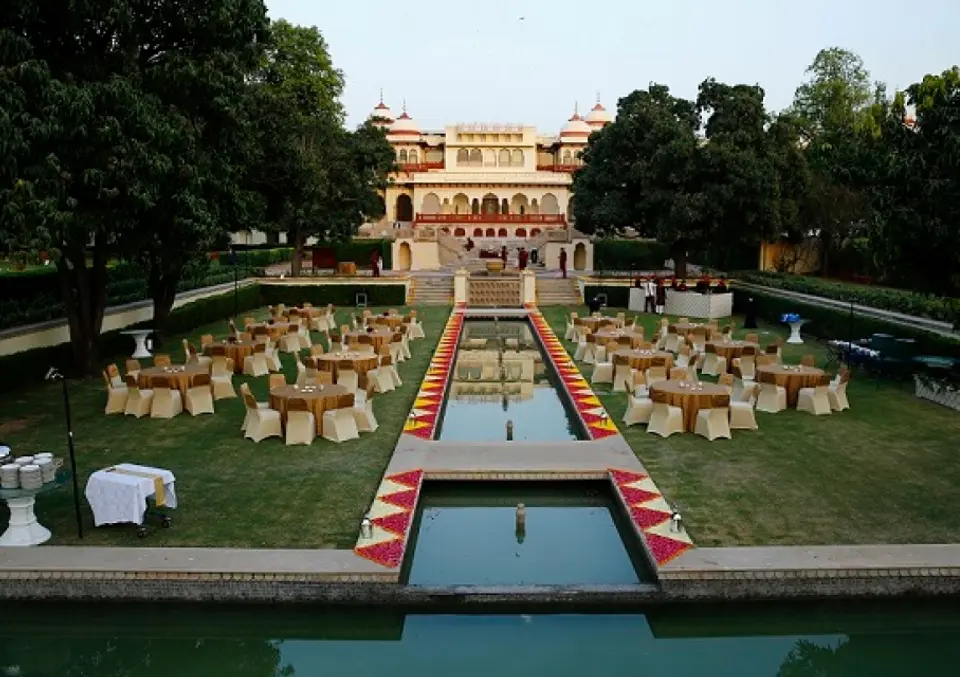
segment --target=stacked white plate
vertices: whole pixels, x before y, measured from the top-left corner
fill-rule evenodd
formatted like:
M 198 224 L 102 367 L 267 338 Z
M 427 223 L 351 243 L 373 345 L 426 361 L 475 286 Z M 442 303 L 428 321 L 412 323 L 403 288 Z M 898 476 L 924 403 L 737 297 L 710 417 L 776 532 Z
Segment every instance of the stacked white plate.
M 38 489 L 43 485 L 42 472 L 40 466 L 33 464 L 20 466 L 19 480 L 21 488 L 29 490 Z
M 14 463 L 11 463 L 0 466 L 0 488 L 5 489 L 15 489 L 19 487 L 19 471 L 21 466 Z
M 38 456 L 35 462 L 40 469 L 43 483 L 48 483 L 54 481 L 56 476 L 56 466 L 55 466 L 52 458 L 41 458 Z
M 13 462 L 21 466 L 33 464 L 34 460 L 34 456 L 23 456 L 15 459 Z
M 49 452 L 42 452 L 34 455 L 34 462 L 36 463 L 44 459 L 50 460 L 51 462 L 55 459 L 53 453 Z

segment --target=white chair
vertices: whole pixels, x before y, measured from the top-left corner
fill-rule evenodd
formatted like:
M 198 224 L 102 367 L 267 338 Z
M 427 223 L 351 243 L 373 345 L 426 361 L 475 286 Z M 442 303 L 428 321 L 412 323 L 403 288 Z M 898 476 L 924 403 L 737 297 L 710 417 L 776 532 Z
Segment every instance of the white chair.
M 366 374 L 368 383 L 372 383 L 376 391 L 380 393 L 385 393 L 395 390 L 396 386 L 393 376 L 395 369 L 392 364 L 392 358 L 388 355 L 384 355 L 380 357 L 380 363 L 377 368 L 369 371 Z
M 603 360 L 595 362 L 593 371 L 590 382 L 593 384 L 604 383 L 613 383 L 614 379 L 614 365 L 612 361 Z
M 421 323 L 420 323 L 415 310 L 409 312 L 409 335 L 410 339 L 421 339 L 425 338 L 425 334 Z
M 665 401 L 658 401 L 654 398 L 652 410 L 647 428 L 647 432 L 656 434 L 662 437 L 668 437 L 673 434 L 683 432 L 683 416 L 682 409 L 676 406 L 670 405 Z
M 246 407 L 247 401 L 247 396 L 249 395 L 257 409 L 269 409 L 269 403 L 256 401 L 253 397 L 252 393 L 247 383 L 242 383 L 240 386 L 240 391 L 243 398 L 246 409 L 246 414 L 243 422 L 241 426 L 241 431 L 245 431 L 249 426 L 251 419 L 250 408 Z
M 767 413 L 777 413 L 787 408 L 787 396 L 785 388 L 772 382 L 760 381 L 760 392 L 757 401 L 756 410 Z
M 613 392 L 619 392 L 632 390 L 634 378 L 633 373 L 634 371 L 626 357 L 614 355 L 613 362 L 614 366 L 613 387 Z
M 394 335 L 389 344 L 390 355 L 395 364 L 405 361 L 406 359 L 403 349 L 402 342 L 402 337 L 398 335 Z
M 353 411 L 355 398 L 352 394 L 344 397 L 337 408 L 325 410 L 322 419 L 322 437 L 334 442 L 342 442 L 360 437 Z
M 124 414 L 129 396 L 129 392 L 127 387 L 121 379 L 120 383 L 115 385 L 106 371 L 103 374 L 107 395 L 107 400 L 104 411 L 105 415 L 118 414 Z
M 262 407 L 247 390 L 243 395 L 247 413 L 244 425 L 244 438 L 258 442 L 268 437 L 283 437 L 283 433 L 280 412 L 268 407 Z
M 729 407 L 721 406 L 701 409 L 698 412 L 694 432 L 698 435 L 705 437 L 710 441 L 717 439 L 731 439 L 731 434 L 729 421 L 730 411 Z
M 243 374 L 254 377 L 258 377 L 268 375 L 269 371 L 265 356 L 266 345 L 263 343 L 258 343 L 254 348 L 253 354 L 249 355 L 244 358 L 243 369 Z
M 710 345 L 705 347 L 705 354 L 702 366 L 701 373 L 705 375 L 717 376 L 726 373 L 726 358 L 718 355 L 714 346 Z
M 282 367 L 276 347 L 271 341 L 265 342 L 264 357 L 268 370 L 273 373 L 280 372 Z
M 588 345 L 592 345 L 587 342 L 587 332 L 580 331 L 577 340 L 577 347 L 575 351 L 574 358 L 575 361 L 583 361 Z
M 345 368 L 342 364 L 338 370 L 337 379 L 337 384 L 346 388 L 350 393 L 354 393 L 357 391 L 359 384 L 359 380 L 357 372 L 352 368 Z
M 828 395 L 830 406 L 833 411 L 843 411 L 849 409 L 850 405 L 848 400 L 846 391 L 850 376 L 848 371 L 839 375 L 838 380 L 832 381 L 829 387 Z
M 597 360 L 597 345 L 595 336 L 591 334 L 586 336 L 586 345 L 581 358 L 585 364 L 594 364 Z
M 566 318 L 565 340 L 571 341 L 576 340 L 577 330 L 576 324 L 574 322 L 574 317 L 569 315 Z
M 150 414 L 151 418 L 160 418 L 167 419 L 172 418 L 183 412 L 183 399 L 179 390 L 170 387 L 167 377 L 158 377 L 154 380 L 153 387 L 153 400 L 151 405 Z
M 741 396 L 736 400 L 730 402 L 730 418 L 729 425 L 731 429 L 754 430 L 758 429 L 755 413 L 756 400 L 760 387 L 757 383 L 752 383 L 743 389 Z
M 705 352 L 706 346 L 706 331 L 693 331 L 689 337 L 695 352 Z
M 306 401 L 299 398 L 291 398 L 286 401 L 287 413 L 285 440 L 286 445 L 304 444 L 308 445 L 312 443 L 316 436 L 316 422 L 314 414 L 310 411 Z
M 301 345 L 298 326 L 288 327 L 288 331 L 280 337 L 280 351 L 288 353 L 296 353 L 301 349 Z
M 352 410 L 355 422 L 358 432 L 372 432 L 376 431 L 378 427 L 378 423 L 374 414 L 373 405 L 373 398 L 368 395 L 367 391 L 360 390 L 356 393 Z
M 312 346 L 312 342 L 308 324 L 300 323 L 297 335 L 299 343 L 300 349 L 308 349 Z
M 754 381 L 756 377 L 756 366 L 755 357 L 752 355 L 742 355 L 739 359 L 739 363 L 741 378 L 744 381 Z
M 676 333 L 668 331 L 662 342 L 663 349 L 670 352 L 677 353 L 683 342 L 683 338 Z
M 653 410 L 653 402 L 648 396 L 636 396 L 633 394 L 628 394 L 628 405 L 623 420 L 624 425 L 629 426 L 637 424 L 645 424 L 649 423 Z
M 136 377 L 128 373 L 125 377 L 128 395 L 124 411 L 124 415 L 131 415 L 137 418 L 150 414 L 151 410 L 154 393 L 152 389 L 139 389 Z
M 686 345 L 681 346 L 675 361 L 675 366 L 677 367 L 686 368 L 690 366 L 692 359 L 692 353 L 690 347 Z
M 193 377 L 190 388 L 187 391 L 184 400 L 184 408 L 193 416 L 206 413 L 211 414 L 215 414 L 211 382 L 211 377 L 207 374 L 198 374 Z
M 647 369 L 644 374 L 644 381 L 648 388 L 658 382 L 668 380 L 666 367 L 662 366 L 652 366 Z
M 814 387 L 801 388 L 798 393 L 797 406 L 797 410 L 816 415 L 828 415 L 832 413 L 829 395 L 830 386 L 828 377 L 825 374 L 818 385 Z

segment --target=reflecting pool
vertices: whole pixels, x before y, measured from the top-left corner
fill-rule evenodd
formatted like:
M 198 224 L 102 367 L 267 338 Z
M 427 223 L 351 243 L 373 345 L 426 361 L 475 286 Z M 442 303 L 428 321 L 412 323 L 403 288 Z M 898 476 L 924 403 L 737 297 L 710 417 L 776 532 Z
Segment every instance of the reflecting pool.
M 4 605 L 0 626 L 0 674 L 28 677 L 256 677 L 348 675 L 352 677 L 507 677 L 557 675 L 583 677 L 661 676 L 678 677 L 853 677 L 954 676 L 960 663 L 960 615 L 954 607 L 920 608 L 894 605 L 861 607 L 850 603 L 828 607 L 794 607 L 788 606 L 703 608 L 687 606 L 654 610 L 645 615 L 423 615 L 375 614 L 346 610 L 334 613 L 308 607 L 255 609 L 229 607 Z
M 534 482 L 426 482 L 422 492 L 408 556 L 409 570 L 406 580 L 413 585 L 624 585 L 640 583 L 639 570 L 645 580 L 651 580 L 641 555 L 624 544 L 636 542 L 628 526 L 621 520 L 607 483 L 574 482 L 558 483 Z M 524 504 L 522 524 L 518 524 L 517 504 Z
M 502 320 L 468 320 L 464 323 L 460 346 L 454 364 L 438 439 L 444 441 L 505 441 L 507 421 L 513 421 L 513 440 L 518 441 L 567 441 L 581 439 L 580 425 L 567 407 L 558 389 L 559 381 L 545 359 L 527 321 L 522 319 Z

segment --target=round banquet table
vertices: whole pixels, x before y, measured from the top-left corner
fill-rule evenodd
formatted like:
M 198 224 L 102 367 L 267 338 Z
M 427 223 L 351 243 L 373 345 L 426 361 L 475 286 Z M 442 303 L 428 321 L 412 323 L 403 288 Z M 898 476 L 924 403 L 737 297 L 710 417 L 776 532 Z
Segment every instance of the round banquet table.
M 590 316 L 579 318 L 582 325 L 590 329 L 591 333 L 597 333 L 602 322 L 606 321 L 611 324 L 605 325 L 616 327 L 621 323 L 614 317 L 596 317 Z
M 593 334 L 598 342 L 603 341 L 618 340 L 623 337 L 629 337 L 631 347 L 635 348 L 644 343 L 645 343 L 644 335 L 628 330 L 616 330 L 602 329 Z
M 321 316 L 324 313 L 325 309 L 315 307 L 305 308 L 298 307 L 296 308 L 288 308 L 281 314 L 285 317 L 290 318 L 299 318 L 303 317 L 312 319 L 312 318 Z
M 286 426 L 287 412 L 287 401 L 292 398 L 305 400 L 310 411 L 314 414 L 316 429 L 318 435 L 322 433 L 322 417 L 325 410 L 338 408 L 339 397 L 348 395 L 350 391 L 344 386 L 332 384 L 309 386 L 286 385 L 270 390 L 269 397 L 269 408 L 279 411 L 283 425 Z
M 671 352 L 663 351 L 623 349 L 616 351 L 613 355 L 627 358 L 631 368 L 644 371 L 652 366 L 654 358 L 664 358 L 666 361 L 665 366 L 668 371 L 673 367 L 674 361 L 674 356 Z
M 756 381 L 761 382 L 761 374 L 772 374 L 775 384 L 786 388 L 788 407 L 796 407 L 799 390 L 806 387 L 816 387 L 824 373 L 823 369 L 798 365 L 787 365 L 775 364 L 756 367 Z
M 243 374 L 243 363 L 245 358 L 253 354 L 255 346 L 257 345 L 257 341 L 237 341 L 233 342 L 225 341 L 221 341 L 210 344 L 206 344 L 203 351 L 205 356 L 212 356 L 214 346 L 222 346 L 225 350 L 225 356 L 232 360 L 235 374 Z
M 392 329 L 402 326 L 404 321 L 404 316 L 398 315 L 383 316 L 383 314 L 369 317 L 369 322 L 376 325 L 384 325 L 388 326 Z
M 357 271 L 357 266 L 355 262 L 339 262 L 336 268 L 337 274 L 342 275 L 355 275 Z
M 377 368 L 378 359 L 377 354 L 352 352 L 344 352 L 342 353 L 328 353 L 308 358 L 306 364 L 321 371 L 331 372 L 333 380 L 337 382 L 340 364 L 345 361 L 352 361 L 358 376 L 358 386 L 362 389 L 366 388 L 367 383 L 366 372 Z
M 709 341 L 705 344 L 708 346 L 713 345 L 718 356 L 726 358 L 728 366 L 734 358 L 740 358 L 745 347 L 752 346 L 756 349 L 757 355 L 761 352 L 758 345 L 739 340 L 732 340 L 730 341 Z
M 392 329 L 388 328 L 381 328 L 370 332 L 363 330 L 362 331 L 350 332 L 346 335 L 348 342 L 352 342 L 367 343 L 374 346 L 377 350 L 382 346 L 390 343 L 393 335 Z M 365 336 L 369 338 L 365 340 L 361 338 Z
M 153 387 L 154 380 L 158 377 L 168 376 L 171 387 L 177 388 L 185 398 L 192 376 L 200 374 L 209 374 L 209 367 L 197 364 L 189 364 L 187 365 L 173 365 L 169 367 L 152 367 L 140 370 L 138 378 L 138 384 L 140 388 L 149 389 Z
M 674 323 L 669 325 L 670 328 L 674 329 L 679 336 L 686 336 L 691 333 L 696 329 L 702 328 L 707 330 L 707 334 L 709 335 L 709 326 L 702 323 Z
M 272 341 L 277 342 L 282 336 L 288 332 L 289 327 L 295 323 L 287 322 L 275 322 L 273 323 L 260 323 L 249 326 L 247 330 L 256 337 L 257 333 L 257 329 L 263 327 L 267 328 L 268 333 Z
M 686 381 L 661 381 L 654 384 L 651 388 L 651 392 L 662 393 L 666 398 L 667 404 L 680 407 L 683 412 L 684 431 L 693 432 L 695 428 L 698 411 L 702 408 L 712 408 L 715 397 L 726 397 L 729 406 L 729 393 L 725 387 L 710 383 L 699 382 L 694 384 Z

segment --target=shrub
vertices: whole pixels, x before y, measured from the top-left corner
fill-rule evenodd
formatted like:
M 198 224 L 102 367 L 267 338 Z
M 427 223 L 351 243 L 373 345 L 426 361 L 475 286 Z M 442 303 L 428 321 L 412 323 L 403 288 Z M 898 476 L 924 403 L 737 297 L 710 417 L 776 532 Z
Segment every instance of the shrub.
M 367 293 L 367 303 L 371 306 L 403 306 L 406 301 L 406 287 L 402 284 L 378 285 L 351 284 L 347 285 L 274 285 L 266 284 L 260 286 L 262 302 L 270 305 L 281 303 L 288 305 L 298 305 L 306 301 L 318 306 L 332 303 L 337 306 L 352 307 L 356 302 L 356 293 Z
M 594 267 L 599 270 L 617 270 L 621 271 L 636 270 L 658 270 L 662 269 L 669 253 L 669 248 L 664 244 L 654 241 L 645 241 L 604 239 L 594 242 Z
M 840 282 L 813 277 L 793 275 L 768 271 L 743 271 L 734 276 L 741 281 L 789 291 L 797 292 L 899 313 L 957 324 L 960 319 L 960 300 L 946 297 L 929 296 L 909 291 Z

